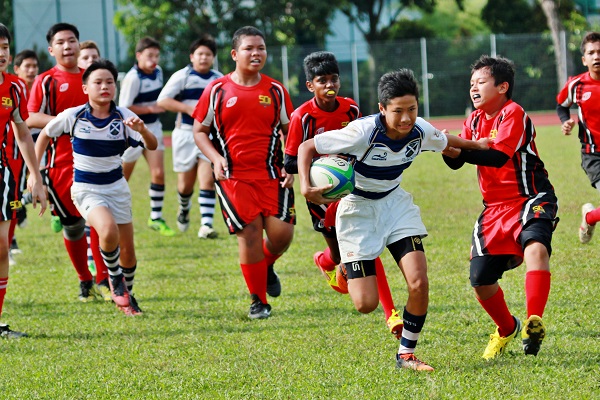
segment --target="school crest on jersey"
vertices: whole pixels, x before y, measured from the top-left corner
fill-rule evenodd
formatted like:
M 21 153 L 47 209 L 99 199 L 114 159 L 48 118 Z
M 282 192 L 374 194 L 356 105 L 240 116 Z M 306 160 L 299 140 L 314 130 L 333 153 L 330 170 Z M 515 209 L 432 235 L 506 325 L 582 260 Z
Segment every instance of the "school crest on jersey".
M 420 146 L 421 142 L 419 139 L 415 139 L 407 144 L 405 147 L 405 156 L 402 161 L 405 162 L 412 161 L 420 152 Z
M 9 97 L 2 97 L 1 99 L 1 103 L 2 107 L 7 108 L 7 109 L 12 107 L 13 105 L 12 99 Z
M 270 106 L 272 103 L 272 101 L 270 97 L 266 95 L 259 95 L 259 104 L 263 106 Z
M 109 132 L 111 136 L 118 136 L 121 130 L 121 123 L 119 120 L 115 120 L 111 122 L 109 128 Z

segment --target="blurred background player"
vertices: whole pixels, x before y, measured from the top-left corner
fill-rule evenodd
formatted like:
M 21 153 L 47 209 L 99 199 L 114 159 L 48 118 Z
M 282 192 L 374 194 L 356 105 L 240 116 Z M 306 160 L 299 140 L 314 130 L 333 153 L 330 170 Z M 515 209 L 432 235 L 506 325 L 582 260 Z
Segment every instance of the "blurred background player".
M 542 318 L 550 290 L 551 278 L 549 261 L 552 249 L 551 244 L 552 234 L 557 222 L 558 202 L 535 143 L 536 132 L 532 122 L 521 106 L 512 100 L 515 72 L 513 63 L 508 59 L 483 55 L 471 66 L 470 95 L 475 109 L 465 121 L 460 137 L 469 140 L 490 139 L 490 148 L 486 151 L 449 149 L 444 152 L 444 160 L 451 169 L 461 168 L 466 163 L 477 165 L 477 175 L 483 200 L 484 208 L 476 222 L 472 237 L 470 269 L 470 282 L 478 301 L 497 326 L 482 356 L 487 361 L 503 354 L 509 342 L 521 333 L 523 348 L 526 355 L 537 355 L 546 332 Z M 498 282 L 505 272 L 520 265 L 524 260 L 526 265 L 525 287 L 527 318 L 522 327 L 519 318 L 511 314 L 506 303 L 503 291 Z
M 600 32 L 590 32 L 585 35 L 581 43 L 582 63 L 587 67 L 588 71 L 569 79 L 557 96 L 557 112 L 562 124 L 562 132 L 566 135 L 570 135 L 576 122 L 571 118 L 569 108 L 576 103 L 578 108 L 579 139 L 581 143 L 581 165 L 589 179 L 592 186 L 600 191 Z M 581 243 L 587 243 L 591 240 L 596 224 L 600 219 L 600 208 L 595 208 L 592 203 L 585 203 L 582 207 L 582 220 L 579 230 L 579 239 Z
M 280 82 L 260 73 L 267 60 L 267 51 L 263 33 L 255 27 L 247 26 L 237 30 L 233 35 L 231 55 L 236 65 L 234 72 L 209 83 L 194 111 L 194 138 L 200 150 L 212 161 L 222 213 L 230 233 L 237 235 L 241 269 L 252 300 L 248 317 L 252 319 L 268 318 L 272 311 L 266 295 L 277 297 L 281 292 L 280 281 L 272 265 L 287 249 L 292 241 L 295 219 L 293 175 L 284 172 L 281 137 L 287 134 L 290 115 L 293 109 L 289 94 Z M 213 125 L 214 143 L 209 137 Z M 263 229 L 267 236 L 263 240 Z
M 96 280 L 97 288 L 87 264 L 87 241 L 85 235 L 85 221 L 73 203 L 70 191 L 73 181 L 73 157 L 70 136 L 68 132 L 50 141 L 48 148 L 36 146 L 36 154 L 39 161 L 46 154 L 45 179 L 52 211 L 60 219 L 59 230 L 63 230 L 64 244 L 80 281 L 79 300 L 83 302 L 93 301 L 99 294 L 106 300 L 110 299 L 110 291 L 108 285 L 108 273 L 104 266 L 99 250 L 94 252 L 97 269 Z M 57 23 L 50 28 L 46 36 L 49 45 L 48 51 L 56 60 L 56 66 L 36 77 L 28 103 L 29 116 L 27 123 L 29 127 L 43 129 L 57 114 L 69 108 L 87 103 L 87 98 L 82 88 L 82 71 L 77 64 L 79 49 L 79 31 L 74 25 L 66 23 Z M 98 248 L 97 235 L 92 235 L 92 249 Z
M 19 185 L 20 175 L 23 171 L 22 164 L 24 160 L 31 172 L 31 176 L 29 189 L 32 194 L 33 207 L 40 201 L 40 216 L 44 213 L 46 206 L 46 199 L 42 183 L 42 179 L 33 147 L 33 141 L 25 122 L 28 117 L 28 113 L 26 105 L 26 97 L 23 91 L 23 86 L 18 82 L 18 78 L 6 73 L 10 60 L 10 46 L 11 36 L 6 26 L 0 23 L 0 97 L 3 105 L 0 109 L 0 123 L 5 127 L 0 134 L 3 145 L 0 149 L 0 154 L 3 161 L 0 168 L 3 184 L 2 196 L 0 203 L 2 210 L 0 214 L 0 318 L 8 284 L 9 270 L 9 247 L 8 236 L 11 220 L 15 219 L 17 209 L 21 206 Z M 7 324 L 0 323 L 0 338 L 18 338 L 28 336 L 24 333 L 11 330 Z M 16 157 L 17 142 L 21 155 Z
M 336 216 L 337 237 L 342 261 L 347 272 L 349 294 L 357 310 L 362 313 L 369 313 L 376 309 L 379 303 L 376 260 L 387 247 L 404 276 L 408 291 L 408 297 L 403 314 L 403 327 L 398 351 L 396 355 L 396 367 L 423 371 L 433 371 L 432 367 L 417 358 L 414 352 L 427 315 L 429 296 L 427 265 L 422 239 L 428 233 L 422 222 L 419 208 L 413 202 L 412 196 L 401 187 L 402 174 L 422 151 L 442 151 L 450 145 L 471 148 L 486 148 L 486 144 L 481 144 L 446 135 L 418 116 L 418 86 L 412 70 L 402 69 L 384 74 L 379 80 L 378 89 L 380 112 L 354 121 L 342 129 L 321 133 L 301 144 L 298 151 L 298 169 L 302 193 L 308 200 L 317 204 L 331 203 L 335 200 L 323 198 L 322 194 L 328 187 L 316 188 L 311 186 L 309 176 L 311 161 L 316 154 L 335 154 L 346 155 L 355 161 L 356 186 L 353 192 L 340 200 Z
M 26 84 L 26 96 L 29 96 L 34 81 L 39 71 L 39 64 L 38 57 L 35 51 L 27 49 L 20 52 L 14 57 L 13 64 L 14 73 Z M 24 228 L 27 224 L 27 214 L 25 205 L 31 202 L 31 195 L 27 192 L 25 198 L 22 199 L 23 206 L 17 212 L 17 216 L 16 223 L 20 228 Z M 9 236 L 11 239 L 9 256 L 11 265 L 15 263 L 13 256 L 21 253 L 14 232 L 14 226 L 11 225 Z M 21 175 L 20 189 L 23 193 L 26 188 L 26 184 L 27 168 L 26 163 L 23 163 L 23 171 Z M 32 129 L 30 130 L 34 143 L 39 133 L 39 129 Z
M 14 57 L 13 64 L 13 68 L 16 75 L 26 83 L 28 91 L 30 92 L 34 81 L 39 72 L 39 62 L 38 57 L 35 51 L 27 49 L 20 52 Z
M 298 147 L 303 142 L 322 132 L 344 128 L 350 122 L 361 116 L 358 105 L 350 98 L 338 96 L 341 85 L 339 73 L 339 65 L 333 53 L 322 51 L 312 53 L 305 57 L 303 62 L 307 89 L 314 94 L 313 98 L 294 110 L 291 116 L 285 150 L 285 170 L 289 173 L 298 174 L 297 159 Z M 326 212 L 332 206 L 336 208 L 337 203 L 329 204 L 317 204 L 307 201 L 307 205 L 312 221 L 314 230 L 322 234 L 327 244 L 325 249 L 314 254 L 313 260 L 325 277 L 332 288 L 341 293 L 347 293 L 347 286 L 340 285 L 336 276 L 336 267 L 341 261 L 335 228 L 326 223 Z M 376 261 L 378 286 L 380 299 L 388 327 L 393 334 L 400 336 L 402 328 L 402 320 L 395 309 L 381 260 L 377 257 Z M 335 210 L 331 208 L 334 217 L 330 219 L 335 221 Z
M 123 155 L 123 169 L 125 178 L 129 181 L 136 162 L 140 156 L 144 155 L 150 170 L 150 185 L 149 192 L 151 212 L 147 223 L 150 228 L 157 231 L 162 235 L 170 237 L 176 235 L 174 231 L 168 226 L 163 218 L 163 207 L 165 192 L 164 153 L 164 147 L 162 125 L 158 115 L 166 110 L 157 105 L 156 101 L 163 87 L 163 73 L 161 68 L 158 64 L 160 59 L 160 43 L 151 37 L 144 37 L 137 42 L 136 49 L 136 64 L 131 68 L 123 79 L 121 85 L 118 103 L 120 107 L 127 107 L 142 119 L 157 138 L 158 144 L 157 150 L 150 152 L 140 147 L 127 149 Z
M 83 74 L 83 90 L 90 99 L 85 105 L 70 108 L 62 112 L 43 129 L 38 140 L 38 147 L 43 149 L 51 137 L 60 137 L 65 131 L 73 137 L 73 161 L 74 179 L 71 191 L 74 202 L 86 220 L 99 233 L 101 253 L 110 275 L 111 296 L 118 308 L 127 315 L 138 315 L 142 313 L 132 293 L 133 284 L 137 266 L 134 245 L 130 189 L 123 175 L 121 155 L 128 146 L 144 146 L 151 150 L 157 147 L 156 138 L 140 118 L 125 108 L 116 107 L 114 100 L 118 73 L 116 68 L 109 60 L 98 60 L 90 65 Z
M 100 59 L 100 52 L 96 43 L 91 40 L 87 40 L 80 43 L 80 51 L 78 59 L 78 67 L 84 70 L 88 68 L 91 63 Z M 91 229 L 86 221 L 85 230 L 86 238 L 88 245 L 87 255 L 88 259 L 88 268 L 93 275 L 96 275 L 96 271 L 91 244 Z
M 216 42 L 212 36 L 205 34 L 191 44 L 189 50 L 190 64 L 173 74 L 163 88 L 157 100 L 157 105 L 169 111 L 178 113 L 176 125 L 172 133 L 173 170 L 178 174 L 177 190 L 179 206 L 177 220 L 177 224 L 180 231 L 185 232 L 189 228 L 191 203 L 196 179 L 199 183 L 198 203 L 200 208 L 201 224 L 198 233 L 198 238 L 217 238 L 217 233 L 213 228 L 216 197 L 214 178 L 210 161 L 202 154 L 194 141 L 192 114 L 197 103 L 208 83 L 223 76 L 223 74 L 211 68 L 217 53 Z
M 93 40 L 87 40 L 80 43 L 80 51 L 78 59 L 78 64 L 79 68 L 83 69 L 87 69 L 91 63 L 100 59 L 100 53 L 99 49 L 97 45 Z

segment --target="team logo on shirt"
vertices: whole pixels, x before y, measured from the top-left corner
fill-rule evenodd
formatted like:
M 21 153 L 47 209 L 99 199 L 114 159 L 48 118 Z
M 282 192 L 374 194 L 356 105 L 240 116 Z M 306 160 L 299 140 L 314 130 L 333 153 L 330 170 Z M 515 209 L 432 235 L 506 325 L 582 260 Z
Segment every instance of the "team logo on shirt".
M 387 152 L 384 151 L 382 154 L 374 154 L 371 159 L 375 161 L 386 161 L 387 159 Z
M 319 127 L 315 133 L 315 135 L 321 134 L 321 133 L 325 132 L 325 128 L 324 127 L 320 127 L 320 129 Z
M 582 96 L 582 101 L 585 101 L 591 98 L 592 93 L 590 92 L 585 92 Z
M 119 120 L 115 120 L 110 123 L 109 131 L 112 136 L 118 136 L 121 130 L 121 125 Z
M 346 127 L 349 123 L 349 121 L 345 121 L 341 123 L 342 128 L 343 127 Z
M 272 101 L 270 97 L 266 95 L 259 95 L 259 104 L 263 106 L 270 106 L 272 103 Z
M 401 161 L 405 162 L 413 160 L 419 153 L 420 151 L 420 141 L 419 139 L 415 139 L 409 143 L 405 146 L 405 158 Z
M 537 206 L 532 207 L 532 210 L 536 213 L 545 213 L 543 206 L 539 205 L 535 205 Z
M 491 139 L 495 139 L 497 137 L 498 131 L 497 129 L 493 129 L 489 131 L 491 132 L 490 133 L 489 138 Z
M 91 132 L 91 128 L 89 126 L 87 127 L 81 127 L 79 130 L 80 134 L 81 133 L 89 134 Z
M 59 91 L 61 92 L 65 92 L 67 91 L 69 87 L 69 83 L 64 83 L 59 87 Z
M 237 97 L 233 97 L 229 99 L 226 104 L 226 108 L 229 108 L 236 104 L 237 100 Z
M 2 107 L 7 108 L 11 108 L 13 105 L 12 99 L 9 97 L 2 97 L 1 102 Z

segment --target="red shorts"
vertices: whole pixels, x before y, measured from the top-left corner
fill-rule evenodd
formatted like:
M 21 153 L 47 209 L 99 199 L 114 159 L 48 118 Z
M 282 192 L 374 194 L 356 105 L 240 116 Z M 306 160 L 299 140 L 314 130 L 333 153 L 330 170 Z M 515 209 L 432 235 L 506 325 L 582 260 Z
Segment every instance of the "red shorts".
M 339 204 L 339 200 L 337 201 L 329 204 L 325 213 L 324 222 L 324 227 L 331 230 L 331 229 L 335 228 L 335 223 L 336 215 Z
M 239 231 L 260 216 L 267 217 L 272 216 L 289 223 L 295 224 L 294 192 L 292 188 L 282 188 L 279 179 L 273 179 L 249 181 L 232 179 L 216 181 L 216 188 L 225 222 L 231 235 Z
M 16 218 L 16 213 L 22 206 L 20 199 L 21 199 L 20 181 L 23 170 L 23 161 L 21 157 L 17 159 L 9 159 L 7 165 L 0 166 L 0 173 L 1 177 L 0 186 L 0 190 L 3 195 L 1 199 L 1 210 L 0 221 L 4 221 L 11 220 Z
M 471 258 L 486 255 L 514 255 L 523 258 L 523 244 L 520 237 L 523 227 L 530 221 L 537 218 L 548 219 L 554 223 L 558 208 L 556 198 L 552 192 L 543 196 L 485 207 L 476 224 L 473 232 L 471 252 Z
M 73 166 L 68 166 L 66 167 L 55 167 L 47 169 L 46 181 L 48 192 L 49 201 L 51 205 L 53 214 L 62 218 L 69 218 L 73 217 L 77 218 L 81 218 L 81 216 L 74 204 L 71 197 L 71 187 L 73 184 Z

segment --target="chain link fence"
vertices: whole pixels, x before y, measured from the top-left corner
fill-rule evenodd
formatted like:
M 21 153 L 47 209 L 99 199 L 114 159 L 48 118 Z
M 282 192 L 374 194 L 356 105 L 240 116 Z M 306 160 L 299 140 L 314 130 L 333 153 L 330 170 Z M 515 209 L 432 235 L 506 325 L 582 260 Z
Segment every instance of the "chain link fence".
M 359 104 L 364 115 L 377 112 L 377 83 L 380 76 L 393 69 L 411 68 L 419 80 L 421 89 L 420 114 L 425 117 L 457 116 L 464 115 L 471 107 L 469 95 L 470 65 L 483 54 L 503 56 L 512 60 L 516 67 L 516 80 L 513 98 L 529 112 L 555 109 L 555 98 L 561 84 L 558 80 L 553 45 L 549 34 L 519 34 L 515 35 L 487 35 L 457 39 L 415 39 L 374 43 L 370 45 L 345 42 L 331 42 L 325 50 L 332 51 L 336 56 L 340 65 L 342 85 L 340 95 L 354 98 Z M 288 46 L 284 47 L 268 46 L 268 60 L 263 72 L 283 82 L 290 92 L 294 106 L 298 106 L 313 96 L 306 88 L 304 72 L 302 68 L 303 58 L 310 53 L 324 49 L 313 46 Z M 578 47 L 578 38 L 572 38 L 574 45 L 568 46 L 569 41 L 565 40 L 567 70 L 569 77 L 584 71 Z M 219 55 L 219 69 L 225 73 L 232 71 L 234 66 L 228 49 L 223 49 Z

